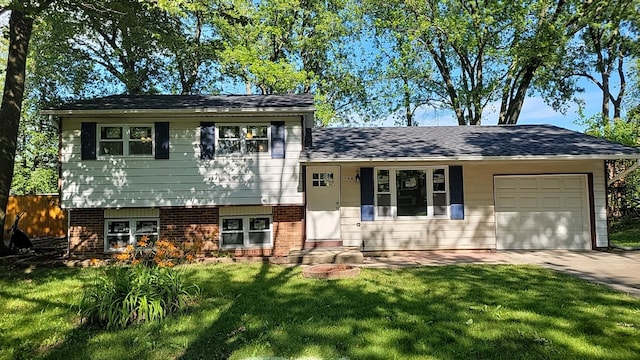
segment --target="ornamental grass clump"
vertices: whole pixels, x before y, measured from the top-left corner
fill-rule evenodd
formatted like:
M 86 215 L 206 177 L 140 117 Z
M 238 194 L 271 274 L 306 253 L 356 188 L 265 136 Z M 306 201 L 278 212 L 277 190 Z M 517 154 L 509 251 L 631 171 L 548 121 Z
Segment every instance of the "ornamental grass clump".
M 115 256 L 116 264 L 108 267 L 85 289 L 80 305 L 80 314 L 87 323 L 106 328 L 122 328 L 143 322 L 160 320 L 187 307 L 199 294 L 199 287 L 189 282 L 182 270 L 173 267 L 177 264 L 193 258 L 197 245 L 193 245 L 186 250 L 178 248 L 175 244 L 163 240 L 153 243 L 144 237 L 136 246 L 129 246 L 121 253 Z

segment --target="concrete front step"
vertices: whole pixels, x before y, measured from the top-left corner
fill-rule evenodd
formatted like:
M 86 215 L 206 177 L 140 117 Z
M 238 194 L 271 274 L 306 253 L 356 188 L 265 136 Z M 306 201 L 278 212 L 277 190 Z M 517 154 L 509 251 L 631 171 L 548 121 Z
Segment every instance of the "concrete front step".
M 288 262 L 292 264 L 301 264 L 305 265 L 316 264 L 358 264 L 363 263 L 364 257 L 361 251 L 355 249 L 333 248 L 315 248 L 317 249 L 295 250 L 291 251 L 288 256 Z

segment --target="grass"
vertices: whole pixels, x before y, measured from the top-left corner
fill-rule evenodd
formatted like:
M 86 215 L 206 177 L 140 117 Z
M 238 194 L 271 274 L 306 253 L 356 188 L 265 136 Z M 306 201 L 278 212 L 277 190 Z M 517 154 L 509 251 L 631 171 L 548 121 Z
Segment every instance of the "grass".
M 75 306 L 80 299 L 80 288 L 96 274 L 97 269 L 36 269 L 30 272 L 0 270 L 0 359 L 262 359 L 270 357 L 286 358 L 361 359 L 636 359 L 640 353 L 640 299 L 549 270 L 531 266 L 452 266 L 391 270 L 364 269 L 357 278 L 334 281 L 309 280 L 301 277 L 301 269 L 260 264 L 218 264 L 185 267 L 189 277 L 201 286 L 202 298 L 191 310 L 158 322 L 120 330 L 103 331 L 81 325 Z
M 610 223 L 610 243 L 616 246 L 632 248 L 640 248 L 640 217 L 627 216 L 621 219 L 613 220 Z

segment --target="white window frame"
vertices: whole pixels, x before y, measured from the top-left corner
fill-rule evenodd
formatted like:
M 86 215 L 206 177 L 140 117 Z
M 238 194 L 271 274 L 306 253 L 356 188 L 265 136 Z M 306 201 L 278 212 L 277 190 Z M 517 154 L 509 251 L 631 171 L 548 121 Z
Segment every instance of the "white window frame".
M 96 139 L 96 153 L 98 158 L 117 157 L 134 157 L 151 158 L 155 156 L 155 129 L 154 124 L 150 123 L 138 124 L 110 124 L 105 123 L 101 124 L 97 124 Z M 149 127 L 151 130 L 151 154 L 130 154 L 130 148 L 129 143 L 132 141 L 138 141 L 140 140 L 130 138 L 130 129 L 136 127 Z M 104 154 L 100 154 L 100 144 L 102 141 L 107 142 L 122 142 L 123 150 L 123 155 Z M 101 139 L 102 128 L 108 128 L 111 127 L 122 127 L 122 139 L 118 140 Z
M 374 168 L 374 219 L 386 219 L 409 220 L 449 218 L 450 214 L 450 195 L 449 172 L 448 166 L 403 166 L 401 167 L 378 167 Z M 426 172 L 427 202 L 427 216 L 397 216 L 397 189 L 396 178 L 398 170 L 413 170 Z M 446 200 L 446 214 L 434 215 L 434 193 L 444 193 Z M 445 191 L 440 191 L 434 192 L 433 187 L 433 176 L 434 170 L 444 169 L 445 183 Z M 378 201 L 378 194 L 389 194 L 391 202 L 391 210 L 389 215 L 379 214 Z M 389 192 L 378 192 L 378 170 L 389 170 Z
M 271 123 L 215 123 L 215 148 L 216 156 L 237 156 L 258 155 L 271 156 Z M 234 153 L 225 153 L 221 152 L 222 147 L 219 144 L 222 139 L 220 135 L 220 127 L 239 127 L 240 139 L 239 137 L 240 147 L 240 152 Z M 248 139 L 247 138 L 248 128 L 257 126 L 266 127 L 267 133 L 266 138 L 255 138 L 258 140 L 267 140 L 267 150 L 263 152 L 248 152 L 246 144 Z
M 253 215 L 237 215 L 221 216 L 219 219 L 220 232 L 219 230 L 219 243 L 221 249 L 235 249 L 268 248 L 273 247 L 273 221 L 271 215 L 255 214 Z M 253 232 L 265 232 L 268 230 L 256 231 L 250 231 L 250 220 L 254 218 L 267 218 L 269 221 L 268 233 L 269 231 L 269 242 L 264 244 L 249 244 L 249 234 Z M 243 228 L 241 232 L 243 235 L 243 245 L 234 244 L 226 245 L 223 242 L 223 234 L 234 233 L 240 233 L 240 231 L 223 230 L 223 223 L 225 219 L 242 219 Z
M 141 217 L 143 218 L 104 218 L 104 251 L 107 253 L 115 253 L 124 251 L 127 245 L 131 245 L 136 246 L 136 235 L 156 236 L 158 240 L 160 237 L 160 222 L 158 218 Z M 109 236 L 117 235 L 117 233 L 109 233 L 109 222 L 128 222 L 129 231 L 127 244 L 121 248 L 114 248 L 109 246 Z M 154 221 L 157 223 L 156 232 L 136 232 L 135 226 L 137 221 Z

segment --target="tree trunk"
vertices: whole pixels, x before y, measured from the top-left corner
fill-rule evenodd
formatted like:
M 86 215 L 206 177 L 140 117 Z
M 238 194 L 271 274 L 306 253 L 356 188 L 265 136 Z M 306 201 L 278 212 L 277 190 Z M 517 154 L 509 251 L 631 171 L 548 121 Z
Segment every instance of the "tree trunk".
M 13 175 L 19 125 L 24 92 L 27 52 L 33 26 L 33 18 L 18 10 L 12 10 L 9 22 L 9 45 L 7 57 L 6 75 L 3 95 L 0 107 L 0 223 L 4 226 L 6 219 L 6 211 Z M 4 236 L 4 231 L 0 231 L 0 247 L 5 249 Z

